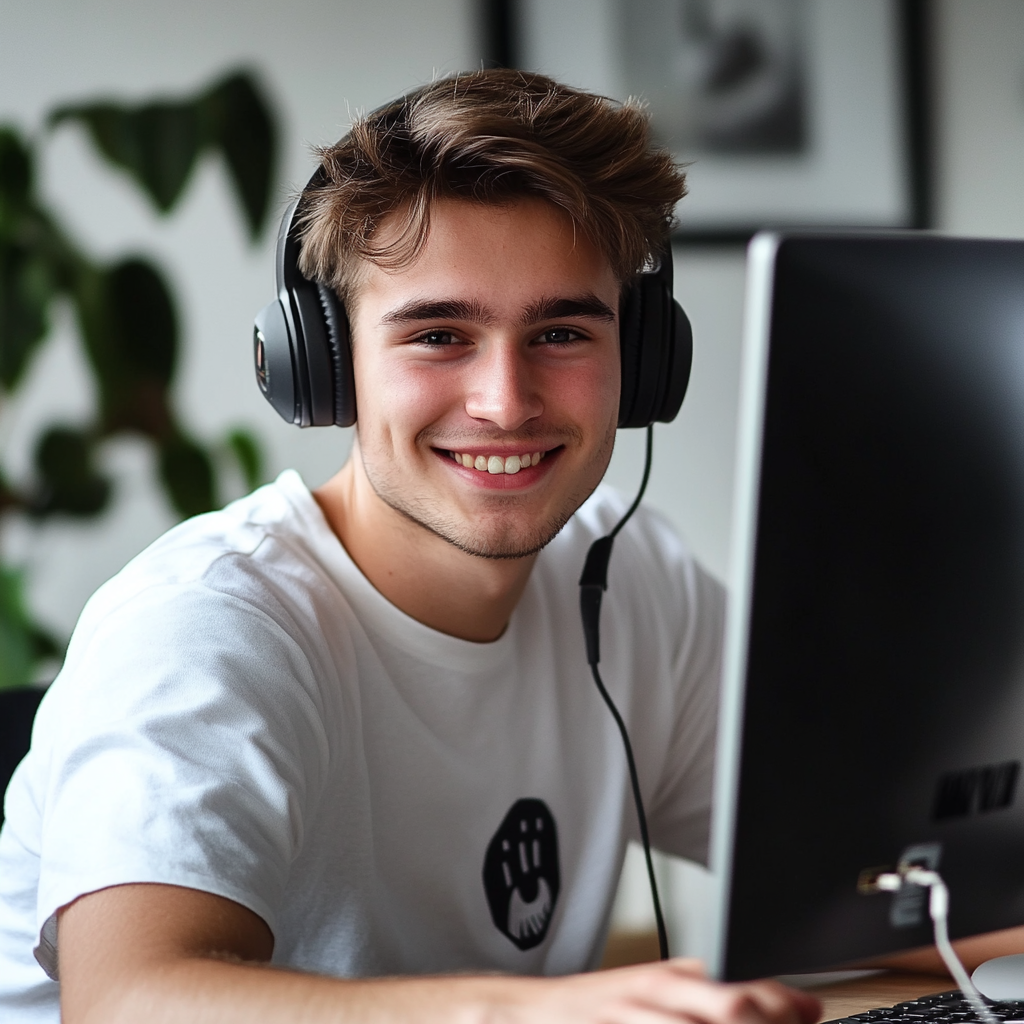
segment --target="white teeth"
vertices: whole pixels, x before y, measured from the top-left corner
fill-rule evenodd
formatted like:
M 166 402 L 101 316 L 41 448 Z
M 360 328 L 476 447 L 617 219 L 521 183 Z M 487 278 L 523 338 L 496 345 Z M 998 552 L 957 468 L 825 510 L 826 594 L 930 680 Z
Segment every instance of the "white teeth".
M 453 459 L 462 466 L 495 475 L 502 474 L 514 475 L 522 470 L 538 464 L 547 452 L 538 452 L 519 455 L 514 455 L 504 458 L 494 455 L 490 456 L 463 454 L 455 452 L 449 452 Z

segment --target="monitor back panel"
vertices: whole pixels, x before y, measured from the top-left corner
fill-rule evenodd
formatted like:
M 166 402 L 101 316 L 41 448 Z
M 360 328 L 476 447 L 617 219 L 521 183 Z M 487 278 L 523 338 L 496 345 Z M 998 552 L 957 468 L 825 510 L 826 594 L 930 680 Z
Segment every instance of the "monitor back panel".
M 737 527 L 742 538 L 733 581 L 712 863 L 723 883 L 717 975 L 738 978 L 813 970 L 932 941 L 923 890 L 865 897 L 857 892 L 858 875 L 866 868 L 895 864 L 907 851 L 939 868 L 951 888 L 950 928 L 954 937 L 1024 923 L 1024 800 L 1019 775 L 1024 756 L 1024 243 L 900 236 L 764 238 L 755 243 L 747 340 L 746 450 Z

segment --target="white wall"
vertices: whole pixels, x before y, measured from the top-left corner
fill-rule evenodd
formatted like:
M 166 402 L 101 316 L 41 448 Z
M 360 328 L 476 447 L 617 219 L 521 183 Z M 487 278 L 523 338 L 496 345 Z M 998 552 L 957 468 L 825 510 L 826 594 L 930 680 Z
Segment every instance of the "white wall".
M 1024 237 L 1024 4 L 1017 0 L 939 0 L 937 63 L 938 118 L 936 128 L 938 146 L 937 205 L 937 226 L 954 233 L 999 237 Z

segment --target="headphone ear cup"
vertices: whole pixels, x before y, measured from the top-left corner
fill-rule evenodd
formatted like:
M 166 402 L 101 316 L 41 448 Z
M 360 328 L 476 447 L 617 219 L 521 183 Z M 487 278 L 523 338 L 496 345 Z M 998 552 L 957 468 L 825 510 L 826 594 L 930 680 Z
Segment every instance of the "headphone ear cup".
M 334 385 L 328 323 L 325 318 L 317 285 L 304 279 L 289 289 L 289 295 L 295 311 L 296 329 L 296 345 L 300 377 L 300 390 L 303 400 L 303 416 L 300 422 L 301 426 L 328 426 L 334 423 Z
M 333 421 L 334 425 L 345 427 L 353 425 L 356 421 L 357 411 L 349 327 L 346 312 L 333 289 L 322 284 L 318 284 L 319 297 L 326 326 L 326 337 L 332 372 L 334 408 Z
M 332 289 L 304 277 L 299 268 L 300 243 L 294 227 L 298 201 L 290 203 L 283 216 L 279 230 L 276 257 L 276 278 L 279 297 L 257 315 L 254 337 L 254 353 L 258 381 L 265 396 L 283 418 L 300 426 L 348 426 L 355 422 L 356 410 L 348 321 L 343 307 Z
M 634 426 L 634 414 L 638 381 L 641 345 L 642 295 L 638 282 L 634 281 L 626 291 L 620 304 L 620 354 L 621 376 L 618 428 Z
M 624 360 L 628 358 L 632 375 L 632 383 L 629 407 L 625 408 L 620 398 L 620 427 L 646 427 L 655 420 L 660 403 L 667 357 L 666 338 L 669 311 L 668 294 L 662 281 L 657 273 L 644 273 L 637 278 L 627 299 L 630 316 L 630 329 L 628 333 L 620 332 L 620 350 Z
M 692 361 L 692 331 L 688 317 L 672 296 L 671 264 L 667 257 L 658 270 L 639 275 L 627 291 L 620 308 L 620 338 L 621 380 L 619 428 L 644 428 L 656 421 L 669 422 L 677 415 L 687 389 Z
M 664 377 L 665 385 L 661 402 L 654 418 L 660 422 L 671 422 L 679 411 L 687 390 L 691 373 L 693 349 L 692 327 L 687 315 L 678 302 L 673 299 L 671 303 L 670 330 L 668 341 L 668 364 Z

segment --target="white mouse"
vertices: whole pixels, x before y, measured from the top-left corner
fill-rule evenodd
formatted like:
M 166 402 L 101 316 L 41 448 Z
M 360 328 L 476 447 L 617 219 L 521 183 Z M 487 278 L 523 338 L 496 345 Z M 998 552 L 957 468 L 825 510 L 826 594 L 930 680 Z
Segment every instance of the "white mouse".
M 982 995 L 991 1000 L 998 1001 L 1024 1000 L 1024 954 L 1013 954 L 994 958 L 984 962 L 973 972 L 972 979 L 975 985 Z

